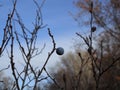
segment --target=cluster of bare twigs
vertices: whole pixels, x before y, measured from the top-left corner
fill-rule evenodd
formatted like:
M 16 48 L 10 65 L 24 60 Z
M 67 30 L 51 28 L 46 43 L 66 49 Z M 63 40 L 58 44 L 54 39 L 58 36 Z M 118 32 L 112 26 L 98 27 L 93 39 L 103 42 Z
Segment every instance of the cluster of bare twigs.
M 10 64 L 11 68 L 10 69 L 14 78 L 14 83 L 12 89 L 13 90 L 22 90 L 26 88 L 32 88 L 33 90 L 37 90 L 38 84 L 43 80 L 48 78 L 49 76 L 55 83 L 55 81 L 48 72 L 46 68 L 47 63 L 51 56 L 54 52 L 56 48 L 56 44 L 54 38 L 54 37 L 51 32 L 49 28 L 48 29 L 48 34 L 52 41 L 53 46 L 51 51 L 49 52 L 44 64 L 43 64 L 42 68 L 37 69 L 32 66 L 31 62 L 34 57 L 40 54 L 45 47 L 45 44 L 41 50 L 38 50 L 40 49 L 36 47 L 36 45 L 38 33 L 40 30 L 40 29 L 44 28 L 43 23 L 41 9 L 45 0 L 43 0 L 42 4 L 40 5 L 36 2 L 38 1 L 33 0 L 35 4 L 37 7 L 35 21 L 34 25 L 34 29 L 32 30 L 30 30 L 25 27 L 19 14 L 17 11 L 16 6 L 17 0 L 16 0 L 14 1 L 13 2 L 13 9 L 11 13 L 9 15 L 8 13 L 8 18 L 6 22 L 5 28 L 4 29 L 4 33 L 2 43 L 0 47 L 0 55 L 2 54 L 9 42 L 10 42 L 10 53 L 9 51 L 7 52 L 10 60 Z M 23 70 L 19 71 L 18 68 L 20 67 L 17 67 L 15 62 L 14 53 L 16 53 L 14 49 L 14 44 L 16 40 L 19 46 L 20 52 L 22 55 L 24 63 L 24 67 Z M 20 29 L 22 33 L 19 33 L 17 29 L 16 30 L 15 25 L 13 25 L 13 20 L 16 23 L 18 23 L 20 27 Z M 43 71 L 45 71 L 47 75 L 46 77 L 41 77 Z M 4 70 L 9 68 L 8 66 L 7 68 L 0 70 L 1 73 Z M 17 19 L 13 19 L 14 15 L 16 15 Z M 24 41 L 24 45 L 22 44 Z M 32 84 L 32 85 L 30 84 L 31 82 Z M 14 30 L 13 28 L 14 26 Z

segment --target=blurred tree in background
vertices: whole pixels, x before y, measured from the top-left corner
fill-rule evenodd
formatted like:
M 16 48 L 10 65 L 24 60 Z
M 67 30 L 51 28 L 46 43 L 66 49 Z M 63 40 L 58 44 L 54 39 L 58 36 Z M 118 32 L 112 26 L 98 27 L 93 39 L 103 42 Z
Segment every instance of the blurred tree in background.
M 56 79 L 59 84 L 62 88 L 64 90 L 119 90 L 120 88 L 120 17 L 120 0 L 109 0 L 105 1 L 95 0 L 77 0 L 77 1 L 73 3 L 76 5 L 79 11 L 79 13 L 74 18 L 80 26 L 85 25 L 85 26 L 90 28 L 89 33 L 87 31 L 87 36 L 84 36 L 80 33 L 76 33 L 78 37 L 79 37 L 84 41 L 82 45 L 81 42 L 82 41 L 78 41 L 75 46 L 75 52 L 71 52 L 61 58 L 61 66 L 58 70 L 58 71 L 53 73 L 53 75 Z M 59 90 L 58 89 L 54 83 L 53 82 L 50 86 L 50 90 L 53 90 L 53 88 L 55 88 L 54 90 L 57 90 Z M 83 45 L 84 47 L 86 49 L 83 49 Z M 77 43 L 79 42 L 80 44 Z
M 0 72 L 0 90 L 9 90 L 7 89 L 12 90 L 12 85 L 14 85 L 14 82 L 12 78 L 10 77 L 4 76 L 6 75 L 2 72 Z

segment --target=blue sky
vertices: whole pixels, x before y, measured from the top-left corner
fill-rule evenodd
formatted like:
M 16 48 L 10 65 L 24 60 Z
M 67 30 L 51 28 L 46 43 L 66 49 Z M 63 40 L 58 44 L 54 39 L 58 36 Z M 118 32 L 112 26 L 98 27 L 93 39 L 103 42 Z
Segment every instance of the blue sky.
M 75 34 L 75 32 L 78 32 L 79 30 L 79 28 L 77 24 L 69 13 L 69 12 L 73 12 L 71 13 L 76 14 L 77 12 L 77 10 L 73 3 L 74 0 L 46 0 L 42 9 L 43 21 L 44 25 L 47 25 L 47 27 L 40 31 L 40 39 L 45 40 L 47 40 L 46 36 L 47 38 L 48 36 L 46 31 L 48 27 L 49 27 L 54 35 L 54 36 L 56 40 L 56 44 L 58 40 L 58 43 L 62 43 L 63 41 L 63 43 L 68 42 L 66 43 L 71 43 L 71 39 L 74 38 Z M 36 7 L 32 0 L 18 0 L 17 5 L 17 9 L 25 25 L 30 29 L 33 27 L 33 24 L 32 24 L 34 21 Z M 0 8 L 0 12 L 5 12 L 2 14 L 4 15 L 0 17 L 1 20 L 3 20 L 2 22 L 6 23 L 5 22 L 5 18 L 6 20 L 7 15 L 10 11 L 12 4 L 9 2 L 12 0 L 1 0 L 1 2 L 0 2 L 3 6 Z M 37 3 L 41 3 L 41 0 L 35 0 L 39 2 Z M 0 24 L 3 25 L 5 24 L 1 24 L 1 22 L 0 21 Z M 67 38 L 67 42 L 66 40 Z
M 75 33 L 80 31 L 80 29 L 77 24 L 69 13 L 70 12 L 74 13 L 72 14 L 77 14 L 77 8 L 74 6 L 73 1 L 75 0 L 46 0 L 43 7 L 42 6 L 42 11 L 43 21 L 44 25 L 47 25 L 47 27 L 43 29 L 39 32 L 38 40 L 41 48 L 45 42 L 47 46 L 44 51 L 44 55 L 43 56 L 47 55 L 49 51 L 49 47 L 50 49 L 52 44 L 51 42 L 47 32 L 47 28 L 50 28 L 52 33 L 54 36 L 57 46 L 58 47 L 63 47 L 65 51 L 65 53 L 72 50 L 73 42 L 73 38 L 77 38 L 76 37 Z M 20 15 L 24 23 L 27 28 L 31 29 L 33 28 L 33 24 L 32 23 L 34 22 L 35 18 L 34 18 L 36 10 L 36 7 L 32 0 L 18 0 L 17 4 L 17 8 L 18 12 Z M 3 28 L 5 24 L 5 20 L 7 19 L 7 15 L 10 11 L 12 7 L 12 3 L 10 1 L 12 0 L 0 0 L 0 4 L 2 4 L 2 7 L 0 7 L 0 14 L 1 12 L 0 19 L 0 29 L 4 29 Z M 52 65 L 57 61 L 54 61 L 60 59 L 60 56 L 59 56 L 54 53 L 54 55 L 52 57 L 52 61 L 49 61 L 49 65 L 51 66 Z M 41 0 L 35 0 L 39 3 L 41 3 Z M 20 57 L 19 55 L 15 57 L 19 59 L 20 59 Z M 33 62 L 33 66 L 34 65 L 38 64 L 35 62 Z M 5 63 L 6 67 L 8 63 L 6 61 Z M 45 57 L 41 57 L 44 59 L 45 59 Z M 2 58 L 5 59 L 5 57 Z M 1 57 L 0 60 L 1 62 Z

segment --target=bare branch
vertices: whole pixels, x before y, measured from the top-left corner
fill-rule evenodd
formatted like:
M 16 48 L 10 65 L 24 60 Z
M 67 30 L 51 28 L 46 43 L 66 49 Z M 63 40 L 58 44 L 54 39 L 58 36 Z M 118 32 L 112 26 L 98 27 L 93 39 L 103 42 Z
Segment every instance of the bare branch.
M 4 68 L 1 70 L 0 71 L 1 72 L 10 68 L 10 66 L 9 64 L 7 68 Z

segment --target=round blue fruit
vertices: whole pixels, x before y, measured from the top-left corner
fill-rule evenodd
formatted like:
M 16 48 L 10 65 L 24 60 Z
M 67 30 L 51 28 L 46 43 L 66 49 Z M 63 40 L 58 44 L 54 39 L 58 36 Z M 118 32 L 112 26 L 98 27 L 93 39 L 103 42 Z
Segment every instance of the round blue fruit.
M 56 53 L 59 55 L 63 55 L 64 53 L 64 49 L 62 47 L 58 47 L 57 49 L 56 47 Z

